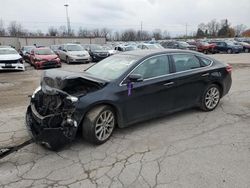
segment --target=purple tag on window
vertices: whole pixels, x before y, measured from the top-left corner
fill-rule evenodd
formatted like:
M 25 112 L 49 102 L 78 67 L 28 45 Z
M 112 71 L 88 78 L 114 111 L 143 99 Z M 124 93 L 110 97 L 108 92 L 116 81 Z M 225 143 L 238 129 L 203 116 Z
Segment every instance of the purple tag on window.
M 133 85 L 130 81 L 127 85 L 128 91 L 128 96 L 130 96 L 132 91 Z

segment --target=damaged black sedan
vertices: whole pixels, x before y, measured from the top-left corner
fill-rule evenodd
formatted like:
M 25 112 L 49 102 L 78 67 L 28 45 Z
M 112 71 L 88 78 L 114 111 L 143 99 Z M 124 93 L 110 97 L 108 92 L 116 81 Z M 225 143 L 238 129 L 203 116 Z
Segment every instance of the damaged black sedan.
M 134 123 L 184 109 L 194 107 L 199 107 L 205 111 L 210 111 L 216 108 L 220 100 L 229 90 L 231 86 L 231 75 L 232 67 L 196 52 L 180 50 L 139 50 L 118 54 L 105 59 L 86 70 L 82 73 L 78 73 L 56 70 L 49 70 L 44 72 L 41 82 L 40 87 L 36 89 L 31 98 L 31 101 L 26 114 L 26 123 L 30 133 L 37 143 L 42 143 L 55 150 L 68 143 L 74 139 L 78 131 L 81 131 L 83 136 L 86 140 L 95 144 L 101 144 L 107 141 L 112 134 L 115 127 L 117 126 L 122 128 Z

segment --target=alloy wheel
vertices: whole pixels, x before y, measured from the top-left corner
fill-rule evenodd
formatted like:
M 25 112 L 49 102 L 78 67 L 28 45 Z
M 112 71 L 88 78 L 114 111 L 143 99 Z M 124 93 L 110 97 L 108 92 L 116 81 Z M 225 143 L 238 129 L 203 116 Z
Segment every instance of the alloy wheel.
M 97 139 L 101 141 L 106 140 L 108 138 L 109 138 L 113 131 L 115 123 L 115 118 L 113 112 L 109 110 L 104 110 L 99 116 L 96 122 L 95 129 L 95 134 Z
M 220 91 L 217 89 L 219 88 L 213 87 L 211 88 L 207 91 L 207 92 L 205 96 L 205 103 L 206 107 L 210 110 L 215 108 L 217 105 L 219 101 L 220 97 Z

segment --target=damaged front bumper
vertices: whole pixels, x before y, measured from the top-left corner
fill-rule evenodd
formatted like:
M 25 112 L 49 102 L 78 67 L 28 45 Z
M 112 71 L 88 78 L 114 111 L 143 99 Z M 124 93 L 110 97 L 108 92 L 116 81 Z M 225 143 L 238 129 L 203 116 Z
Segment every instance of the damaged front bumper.
M 39 114 L 34 103 L 31 98 L 31 102 L 27 109 L 26 116 L 26 124 L 28 131 L 36 143 L 44 144 L 48 147 L 53 150 L 56 150 L 71 142 L 75 137 L 78 129 L 78 125 L 77 121 L 73 118 L 73 113 L 75 109 L 71 109 L 68 111 L 64 111 L 57 113 L 47 115 L 43 116 Z

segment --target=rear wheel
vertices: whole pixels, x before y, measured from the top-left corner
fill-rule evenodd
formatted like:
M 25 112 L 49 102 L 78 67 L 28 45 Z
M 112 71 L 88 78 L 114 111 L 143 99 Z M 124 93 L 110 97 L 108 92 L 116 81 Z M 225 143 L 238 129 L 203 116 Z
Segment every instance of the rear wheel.
M 205 89 L 205 90 L 201 100 L 200 108 L 204 111 L 211 111 L 215 109 L 219 103 L 221 95 L 220 90 L 220 89 L 217 84 L 213 84 L 209 86 Z
M 90 112 L 88 112 L 83 122 L 82 127 L 82 133 L 84 138 L 89 142 L 96 144 L 101 144 L 106 142 L 111 136 L 115 127 L 116 119 L 114 111 L 111 107 L 104 105 L 92 109 Z
M 233 53 L 232 52 L 232 49 L 228 49 L 227 52 L 229 54 Z

